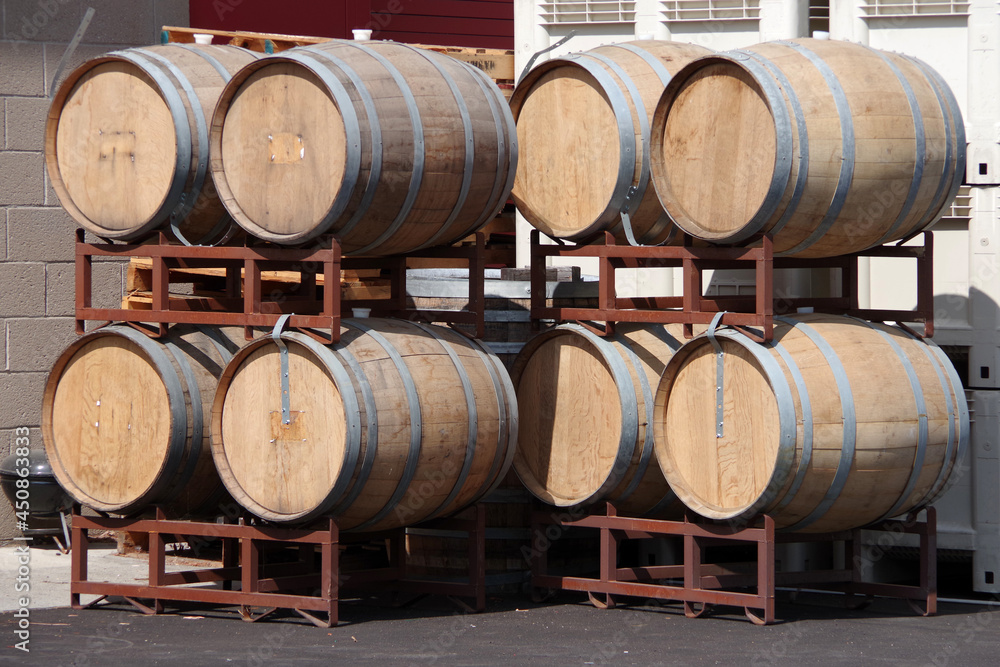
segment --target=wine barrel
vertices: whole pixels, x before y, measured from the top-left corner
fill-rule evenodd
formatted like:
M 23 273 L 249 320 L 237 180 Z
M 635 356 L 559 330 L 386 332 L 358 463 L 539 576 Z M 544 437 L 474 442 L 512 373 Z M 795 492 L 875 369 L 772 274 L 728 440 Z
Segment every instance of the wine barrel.
M 650 124 L 658 99 L 672 76 L 686 64 L 711 52 L 697 45 L 664 41 L 643 40 L 604 46 L 552 60 L 535 67 L 516 88 L 511 99 L 521 153 L 512 194 L 519 210 L 532 225 L 549 236 L 576 241 L 585 240 L 602 231 L 613 231 L 622 242 L 628 240 L 620 214 L 627 206 L 634 241 L 644 244 L 664 243 L 679 237 L 650 186 Z
M 259 55 L 239 47 L 171 44 L 116 51 L 89 61 L 71 73 L 57 91 L 48 114 L 46 134 L 46 162 L 52 186 L 65 209 L 79 225 L 101 237 L 134 241 L 166 225 L 179 241 L 202 244 L 223 240 L 233 225 L 208 176 L 209 123 L 220 93 L 232 75 Z
M 218 378 L 238 344 L 243 330 L 175 325 L 164 339 L 155 340 L 128 326 L 108 326 L 77 339 L 58 358 L 48 378 L 43 397 L 42 427 L 47 455 L 58 483 L 78 502 L 95 510 L 129 515 L 157 503 L 171 516 L 214 516 L 226 493 L 214 467 L 209 444 L 208 420 Z
M 681 345 L 681 325 L 617 325 L 615 335 L 606 339 L 577 324 L 564 324 L 531 338 L 516 360 L 512 375 L 520 409 L 519 445 L 514 458 L 514 468 L 526 488 L 541 501 L 560 507 L 588 505 L 601 500 L 613 501 L 622 513 L 636 515 L 663 515 L 680 508 L 654 459 L 653 432 L 648 423 L 653 413 L 653 392 L 663 367 Z
M 802 39 L 769 43 L 697 59 L 676 75 L 662 95 L 653 118 L 651 159 L 653 180 L 662 205 L 679 227 L 696 238 L 718 243 L 743 244 L 764 233 L 773 236 L 775 254 L 805 257 L 825 257 L 852 253 L 913 235 L 933 224 L 953 199 L 964 177 L 966 145 L 963 120 L 956 99 L 940 75 L 918 59 L 846 42 Z
M 235 76 L 222 95 L 212 125 L 212 174 L 228 209 L 239 225 L 255 236 L 276 243 L 299 243 L 328 232 L 338 237 L 346 254 L 389 255 L 455 242 L 482 228 L 504 205 L 511 189 L 517 156 L 516 135 L 508 107 L 499 89 L 483 72 L 456 59 L 438 53 L 391 42 L 334 41 L 296 48 L 251 64 Z
M 376 531 L 403 526 L 458 511 L 487 494 L 508 470 L 517 432 L 517 408 L 506 372 L 493 354 L 477 342 L 443 328 L 397 320 L 344 319 L 339 344 L 329 348 L 300 332 L 254 340 L 236 354 L 222 375 L 213 410 L 213 454 L 223 481 L 237 503 L 266 520 L 285 523 L 304 522 L 323 515 L 335 517 L 341 530 Z
M 657 459 L 670 486 L 690 509 L 708 518 L 748 521 L 761 514 L 772 515 L 778 528 L 790 531 L 819 532 L 853 529 L 930 504 L 948 488 L 956 462 L 962 459 L 969 437 L 969 413 L 961 381 L 945 354 L 930 340 L 920 340 L 902 328 L 833 316 L 803 315 L 778 319 L 773 343 L 761 346 L 735 330 L 720 330 L 686 343 L 668 363 L 657 390 L 654 420 Z

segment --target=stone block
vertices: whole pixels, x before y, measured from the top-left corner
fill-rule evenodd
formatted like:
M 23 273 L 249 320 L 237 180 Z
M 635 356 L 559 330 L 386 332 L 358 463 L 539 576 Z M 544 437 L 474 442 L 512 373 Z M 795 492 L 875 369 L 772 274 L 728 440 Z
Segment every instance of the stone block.
M 75 264 L 60 264 L 46 265 L 46 291 L 45 314 L 50 317 L 72 317 L 75 311 Z M 123 262 L 110 262 L 94 264 L 92 278 L 92 306 L 99 308 L 119 308 L 123 293 L 122 270 Z
M 0 156 L 0 206 L 23 206 L 40 205 L 44 202 L 43 155 L 39 152 L 23 152 L 1 151 Z
M 78 27 L 82 16 L 80 0 L 5 0 L 4 37 L 12 40 L 42 42 L 70 42 Z
M 7 150 L 26 151 L 44 151 L 46 120 L 50 102 L 47 98 L 25 97 L 11 97 L 6 99 L 6 121 L 5 146 Z
M 95 45 L 81 44 L 74 52 L 63 68 L 56 83 L 56 87 L 63 82 L 70 73 L 85 62 L 116 49 L 114 45 Z M 47 95 L 52 91 L 52 80 L 56 73 L 59 64 L 66 50 L 67 44 L 46 44 L 44 51 L 45 90 Z M 89 30 L 85 39 L 89 42 L 90 34 Z
M 45 91 L 43 48 L 42 44 L 20 41 L 0 41 L 0 92 L 5 95 L 22 96 L 42 96 Z
M 164 26 L 174 26 L 185 27 L 190 25 L 190 21 L 189 0 L 155 0 L 155 26 L 158 30 Z
M 62 208 L 23 207 L 10 209 L 8 216 L 9 259 L 13 261 L 70 262 L 74 260 L 75 223 Z
M 12 429 L 24 426 L 35 427 L 41 424 L 41 413 L 42 397 L 47 376 L 47 372 L 26 372 L 20 373 L 6 372 L 0 374 L 0 429 Z
M 50 318 L 7 319 L 7 337 L 8 371 L 16 373 L 23 372 L 49 372 L 59 355 L 75 337 L 75 324 L 72 318 Z
M 159 43 L 159 29 L 155 24 L 154 0 L 88 0 L 87 5 L 93 7 L 96 12 L 85 39 L 89 44 L 124 45 L 146 45 Z
M 0 312 L 5 317 L 40 317 L 44 315 L 45 307 L 45 266 L 40 263 L 23 263 L 5 262 L 0 264 L 0 284 L 3 288 L 0 292 Z

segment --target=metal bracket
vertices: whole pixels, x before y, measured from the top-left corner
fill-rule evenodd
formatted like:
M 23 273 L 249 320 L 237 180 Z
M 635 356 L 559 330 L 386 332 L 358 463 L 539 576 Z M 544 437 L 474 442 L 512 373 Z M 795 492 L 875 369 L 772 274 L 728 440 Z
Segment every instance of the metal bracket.
M 629 212 L 630 207 L 632 203 L 632 199 L 639 190 L 635 185 L 629 187 L 620 213 L 621 217 L 622 227 L 628 242 L 632 247 L 641 245 L 636 241 L 632 227 Z
M 710 324 L 706 334 L 716 353 L 716 438 L 722 438 L 724 434 L 724 404 L 723 397 L 724 375 L 724 352 L 716 337 L 716 330 L 722 318 L 726 314 L 726 310 L 717 313 Z
M 272 331 L 271 336 L 280 351 L 281 381 L 282 423 L 286 425 L 291 424 L 290 409 L 289 376 L 289 370 L 288 351 L 285 342 L 280 338 L 284 327 L 292 314 L 284 314 L 277 322 Z
M 538 57 L 546 53 L 555 49 L 563 44 L 576 35 L 577 30 L 571 30 L 567 35 L 552 45 L 533 54 L 519 76 L 516 83 L 520 84 L 524 77 L 531 69 Z

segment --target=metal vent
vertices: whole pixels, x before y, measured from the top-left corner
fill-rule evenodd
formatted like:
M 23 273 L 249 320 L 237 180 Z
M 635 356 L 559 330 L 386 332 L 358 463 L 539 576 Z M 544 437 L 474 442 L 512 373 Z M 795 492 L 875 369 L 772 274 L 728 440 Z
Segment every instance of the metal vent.
M 943 212 L 941 220 L 954 220 L 971 221 L 972 215 L 972 199 L 971 188 L 967 184 L 960 187 L 955 199 L 950 207 Z
M 540 3 L 542 20 L 546 25 L 567 24 L 608 24 L 635 23 L 635 2 L 604 2 L 592 0 L 577 1 L 559 0 Z
M 759 0 L 663 0 L 663 6 L 662 13 L 666 22 L 721 21 L 758 21 L 760 12 Z
M 862 0 L 861 7 L 865 18 L 896 17 L 965 16 L 969 14 L 970 1 L 950 0 Z

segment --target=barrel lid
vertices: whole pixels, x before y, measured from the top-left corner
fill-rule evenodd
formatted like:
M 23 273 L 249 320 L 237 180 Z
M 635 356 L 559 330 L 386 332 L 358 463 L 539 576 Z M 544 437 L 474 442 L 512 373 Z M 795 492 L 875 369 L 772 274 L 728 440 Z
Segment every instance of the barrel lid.
M 789 427 L 794 445 L 794 409 L 789 416 L 782 401 L 789 396 L 789 390 L 764 348 L 734 332 L 726 331 L 717 333 L 717 342 L 722 355 L 721 378 L 719 371 L 719 353 L 706 337 L 697 338 L 683 345 L 667 365 L 658 387 L 654 420 L 657 459 L 670 486 L 687 506 L 702 515 L 714 519 L 724 519 L 752 515 L 783 480 L 784 471 L 776 470 Z M 720 430 L 718 414 L 719 385 L 721 387 L 722 417 Z
M 177 463 L 188 435 L 184 409 L 185 401 L 179 378 L 159 344 L 130 329 L 108 328 L 91 334 L 75 342 L 58 360 L 51 374 L 46 388 L 43 425 L 47 454 L 60 484 L 79 502 L 106 511 L 127 511 L 145 503 L 164 485 L 163 470 Z
M 614 105 L 600 82 L 583 65 L 600 68 L 597 64 L 557 60 L 538 67 L 516 90 L 512 99 L 520 150 L 514 188 L 512 194 L 520 212 L 540 231 L 554 237 L 569 238 L 592 232 L 591 227 L 606 211 L 618 187 L 620 159 L 635 162 L 636 156 L 621 156 L 619 125 Z M 626 186 L 632 183 L 634 165 L 629 171 Z M 631 112 L 626 108 L 618 111 L 631 119 Z
M 540 335 L 527 345 L 519 359 L 514 378 L 519 410 L 518 443 L 514 461 L 515 470 L 529 491 L 545 502 L 559 506 L 569 506 L 595 501 L 622 481 L 632 456 L 636 438 L 637 400 L 632 381 L 624 367 L 618 369 L 599 348 L 600 342 L 580 328 L 560 328 Z
M 168 100 L 156 81 L 139 66 L 146 60 L 136 56 L 135 63 L 113 55 L 87 63 L 72 74 L 56 95 L 49 117 L 48 166 L 53 185 L 62 204 L 77 222 L 102 235 L 114 238 L 127 236 L 162 222 L 162 208 L 175 183 L 178 154 L 178 136 L 173 117 L 186 113 L 180 99 Z
M 345 410 L 345 401 L 354 399 L 353 386 L 346 380 L 349 397 L 343 396 L 340 386 L 346 382 L 334 378 L 342 373 L 332 349 L 315 344 L 300 334 L 283 334 L 279 344 L 269 338 L 252 343 L 239 352 L 224 373 L 216 399 L 213 453 L 220 475 L 233 497 L 255 514 L 270 520 L 292 521 L 318 515 L 329 509 L 343 492 L 342 472 L 357 455 L 359 431 L 357 410 Z M 282 396 L 287 387 L 287 400 Z
M 260 60 L 235 77 L 223 95 L 221 108 L 226 112 L 218 155 L 223 168 L 215 168 L 216 179 L 225 179 L 219 185 L 232 193 L 232 199 L 226 202 L 231 214 L 245 228 L 263 238 L 285 242 L 304 240 L 324 231 L 334 222 L 332 210 L 350 195 L 356 174 L 348 173 L 349 157 L 361 153 L 358 146 L 348 147 L 348 129 L 344 113 L 354 114 L 352 108 L 341 109 L 342 103 L 348 100 L 339 79 L 324 70 L 322 66 L 307 56 L 294 54 Z
M 666 90 L 656 110 L 652 131 L 651 165 L 657 192 L 666 211 L 682 229 L 697 238 L 720 242 L 743 237 L 748 226 L 757 223 L 762 206 L 771 204 L 768 196 L 774 179 L 778 138 L 770 100 L 746 63 L 734 57 L 707 56 L 693 62 L 679 72 Z

